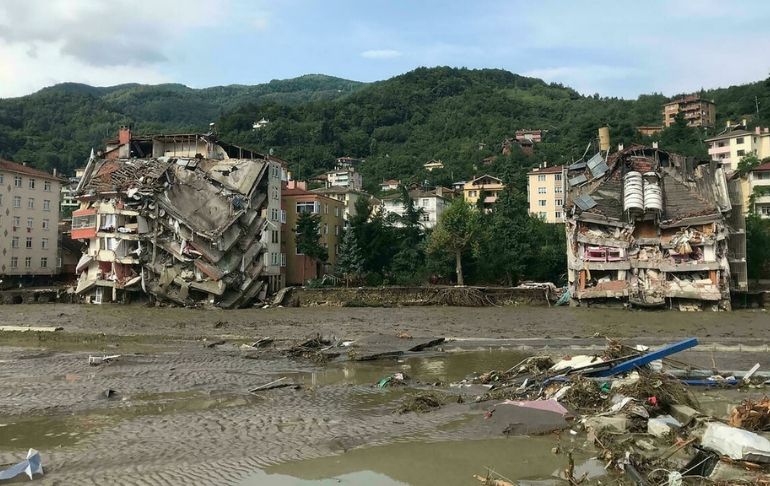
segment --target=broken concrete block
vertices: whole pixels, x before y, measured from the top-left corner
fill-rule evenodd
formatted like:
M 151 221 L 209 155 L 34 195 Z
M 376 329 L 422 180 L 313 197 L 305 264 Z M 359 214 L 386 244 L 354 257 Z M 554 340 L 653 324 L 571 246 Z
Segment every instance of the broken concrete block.
M 615 432 L 625 432 L 628 427 L 628 418 L 624 416 L 617 416 L 611 417 L 598 416 L 594 417 L 589 417 L 585 419 L 584 424 L 587 430 L 591 430 L 596 433 L 602 430 L 609 430 Z
M 687 424 L 693 419 L 699 416 L 704 415 L 692 408 L 686 405 L 677 404 L 670 407 L 670 415 L 683 424 Z
M 648 419 L 647 429 L 648 433 L 657 437 L 663 437 L 671 432 L 676 428 L 681 427 L 681 423 L 673 417 L 669 415 L 665 415 Z

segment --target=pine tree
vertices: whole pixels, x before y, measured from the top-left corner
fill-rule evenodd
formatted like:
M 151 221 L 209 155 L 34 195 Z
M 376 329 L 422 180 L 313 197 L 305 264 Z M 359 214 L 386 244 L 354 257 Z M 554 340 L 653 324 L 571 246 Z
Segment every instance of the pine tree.
M 364 273 L 364 259 L 356 237 L 355 232 L 351 229 L 345 230 L 343 239 L 340 248 L 340 253 L 337 262 L 337 270 L 344 275 L 347 286 L 363 277 Z

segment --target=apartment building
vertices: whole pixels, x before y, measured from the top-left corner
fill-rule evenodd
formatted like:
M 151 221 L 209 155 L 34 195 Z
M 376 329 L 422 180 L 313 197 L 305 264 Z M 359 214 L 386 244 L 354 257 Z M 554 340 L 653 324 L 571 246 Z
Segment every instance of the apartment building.
M 673 100 L 668 103 L 664 104 L 663 113 L 663 122 L 665 127 L 671 126 L 674 122 L 678 114 L 682 113 L 688 125 L 694 127 L 714 127 L 716 119 L 716 110 L 715 103 L 701 98 L 697 95 L 686 95 Z
M 52 174 L 23 165 L 0 159 L 0 233 L 2 237 L 0 263 L 0 276 L 49 276 L 59 273 L 58 249 L 59 201 L 62 179 Z
M 311 190 L 312 192 L 336 199 L 344 204 L 344 212 L 343 217 L 346 222 L 357 215 L 356 204 L 357 206 L 359 200 L 363 199 L 374 202 L 375 198 L 366 192 L 345 187 L 328 187 Z
M 324 274 L 333 273 L 344 229 L 344 218 L 345 206 L 343 202 L 319 193 L 308 191 L 305 182 L 289 180 L 282 189 L 282 207 L 286 215 L 286 223 L 282 228 L 283 233 L 281 239 L 283 252 L 287 258 L 284 272 L 286 285 L 303 285 L 307 280 L 320 277 Z M 319 230 L 319 242 L 328 249 L 328 257 L 326 262 L 322 264 L 314 261 L 304 255 L 297 253 L 296 236 L 297 222 L 300 214 L 307 212 L 319 215 L 321 219 Z
M 766 162 L 758 166 L 739 178 L 743 200 L 743 215 L 745 216 L 751 211 L 758 215 L 764 219 L 770 219 L 770 162 Z
M 501 179 L 488 175 L 482 175 L 464 184 L 463 189 L 463 194 L 465 201 L 476 206 L 480 197 L 484 197 L 482 204 L 485 208 L 489 209 L 497 200 L 499 194 L 505 187 Z
M 712 159 L 721 163 L 726 170 L 736 170 L 740 159 L 748 155 L 755 155 L 761 160 L 770 156 L 770 129 L 766 128 L 756 127 L 752 130 L 745 130 L 745 124 L 736 128 L 730 128 L 717 136 L 704 140 L 708 145 L 708 152 Z
M 435 227 L 442 213 L 448 208 L 455 193 L 450 189 L 441 187 L 430 190 L 416 189 L 409 191 L 409 195 L 416 209 L 421 211 L 420 220 L 420 224 L 423 228 L 430 229 Z M 391 194 L 382 198 L 382 207 L 385 215 L 392 214 L 399 216 L 403 216 L 406 208 L 402 200 L 402 194 Z M 397 220 L 394 226 L 402 226 Z
M 551 166 L 543 165 L 528 172 L 528 194 L 529 210 L 530 214 L 535 215 L 549 223 L 564 223 L 564 214 L 563 210 L 564 202 L 564 166 Z
M 324 178 L 326 187 L 329 188 L 348 188 L 360 191 L 363 186 L 363 182 L 361 174 L 356 171 L 353 167 L 338 166 L 335 170 L 326 173 Z

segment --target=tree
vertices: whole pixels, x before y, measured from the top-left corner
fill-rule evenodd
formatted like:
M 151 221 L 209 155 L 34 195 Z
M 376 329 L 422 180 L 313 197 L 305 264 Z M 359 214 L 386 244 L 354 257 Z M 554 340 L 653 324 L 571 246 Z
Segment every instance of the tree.
M 355 232 L 349 228 L 345 230 L 340 249 L 340 253 L 337 262 L 337 270 L 342 273 L 346 281 L 346 285 L 349 285 L 351 281 L 356 281 L 362 277 L 364 273 L 364 259 L 356 237 Z
M 433 253 L 439 253 L 443 252 L 452 254 L 455 259 L 455 268 L 457 276 L 457 285 L 464 286 L 464 281 L 462 265 L 462 253 L 477 243 L 477 239 L 481 228 L 479 211 L 466 202 L 463 198 L 457 197 L 452 203 L 440 216 L 438 224 L 431 235 L 428 252 Z
M 328 252 L 326 248 L 320 244 L 319 240 L 320 226 L 320 215 L 307 212 L 303 212 L 299 214 L 296 229 L 296 245 L 298 253 L 304 255 L 304 258 L 309 258 L 317 265 L 321 262 L 325 262 L 328 258 Z M 303 281 L 304 279 L 304 270 L 305 266 L 303 262 Z
M 746 219 L 747 258 L 748 276 L 749 279 L 755 279 L 766 278 L 770 270 L 770 222 L 762 219 L 760 215 L 751 213 Z
M 755 154 L 749 154 L 742 157 L 738 163 L 737 168 L 738 171 L 741 176 L 747 175 L 750 171 L 759 166 L 761 162 Z

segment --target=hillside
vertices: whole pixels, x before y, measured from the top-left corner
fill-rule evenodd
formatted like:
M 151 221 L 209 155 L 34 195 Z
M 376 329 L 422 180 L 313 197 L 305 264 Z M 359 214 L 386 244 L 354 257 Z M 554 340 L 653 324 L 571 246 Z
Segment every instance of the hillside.
M 129 84 L 107 87 L 96 87 L 75 83 L 65 83 L 42 89 L 34 94 L 18 98 L 0 99 L 0 157 L 29 162 L 34 166 L 50 170 L 55 167 L 68 174 L 83 162 L 92 148 L 101 146 L 105 138 L 113 136 L 120 125 L 130 124 L 141 132 L 206 131 L 210 122 L 217 120 L 221 115 L 245 104 L 277 103 L 287 105 L 344 97 L 360 88 L 362 83 L 321 75 L 306 75 L 294 79 L 280 80 L 254 86 L 236 85 L 196 89 L 177 84 L 149 85 Z
M 202 131 L 215 119 L 222 139 L 278 155 L 290 161 L 296 177 L 310 177 L 330 167 L 336 157 L 345 155 L 367 158 L 362 168 L 370 190 L 383 178 L 398 177 L 408 180 L 447 183 L 487 171 L 514 177 L 544 159 L 552 163 L 568 162 L 581 155 L 601 124 L 610 125 L 614 144 L 640 141 L 634 126 L 660 123 L 663 95 L 643 95 L 635 100 L 583 96 L 568 87 L 493 69 L 474 70 L 440 67 L 420 68 L 388 80 L 367 84 L 319 75 L 313 75 L 252 86 L 239 85 L 197 89 L 175 84 L 150 86 L 131 84 L 102 88 L 70 83 L 54 86 L 22 98 L 0 100 L 0 155 L 48 169 L 55 167 L 68 172 L 81 164 L 92 146 L 97 147 L 122 124 L 130 123 L 140 132 Z M 718 125 L 749 115 L 766 126 L 770 123 L 770 80 L 701 93 L 717 102 Z M 520 128 L 540 128 L 549 131 L 532 158 L 516 152 L 510 157 L 499 157 L 489 168 L 481 165 L 483 159 L 500 153 L 500 143 Z M 693 130 L 670 130 L 661 136 L 662 147 L 705 157 L 705 147 L 700 140 L 708 134 Z M 428 174 L 421 167 L 430 159 L 442 159 L 446 169 Z M 253 121 L 265 117 L 271 124 L 258 131 L 251 130 Z M 761 105 L 757 115 L 755 96 Z

